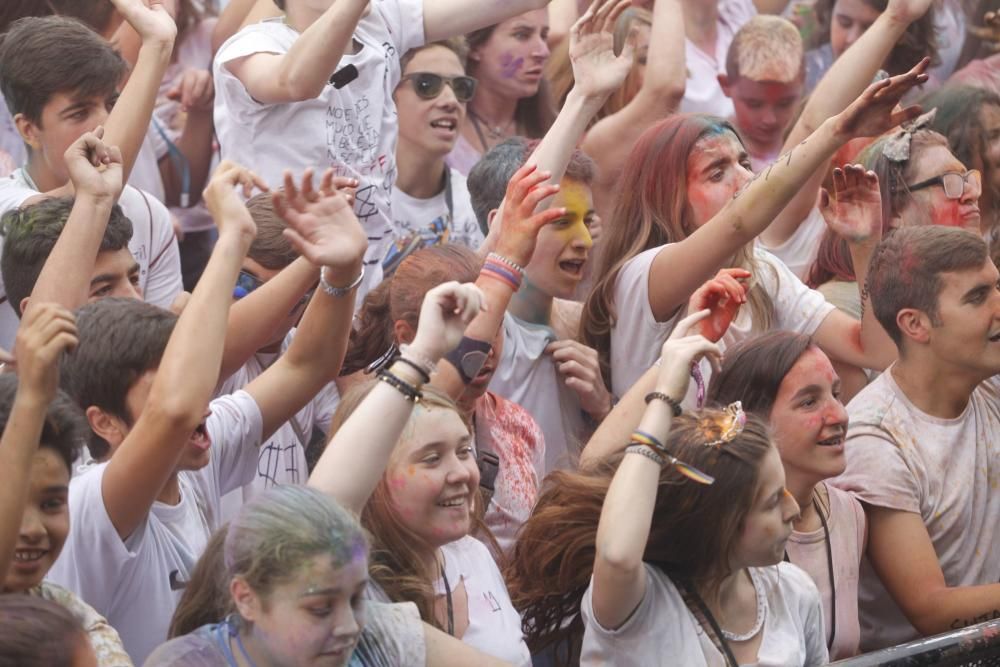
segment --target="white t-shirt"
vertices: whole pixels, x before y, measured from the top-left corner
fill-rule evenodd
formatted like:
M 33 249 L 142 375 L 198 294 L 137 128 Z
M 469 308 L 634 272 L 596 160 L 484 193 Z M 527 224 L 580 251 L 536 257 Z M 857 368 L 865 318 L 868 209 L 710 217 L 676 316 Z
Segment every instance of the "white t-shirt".
M 656 321 L 649 303 L 650 266 L 662 247 L 656 247 L 641 253 L 627 262 L 620 273 L 615 286 L 616 325 L 612 328 L 611 347 L 612 386 L 615 395 L 621 397 L 659 358 L 662 345 L 679 320 L 687 314 L 684 307 L 674 317 L 662 323 Z M 772 328 L 807 334 L 813 334 L 833 308 L 820 293 L 807 287 L 781 262 L 767 251 L 755 247 L 754 255 L 759 267 L 752 279 L 759 282 L 770 296 L 774 305 Z M 753 334 L 750 306 L 744 305 L 720 342 L 723 349 L 747 338 Z M 710 365 L 703 360 L 700 366 L 707 386 L 711 373 Z M 686 404 L 690 405 L 695 389 L 692 381 Z
M 181 275 L 179 250 L 168 210 L 155 198 L 126 184 L 118 201 L 125 214 L 132 223 L 133 233 L 128 247 L 140 267 L 139 284 L 145 301 L 163 308 L 168 308 L 183 288 Z M 0 180 L 0 212 L 4 212 L 21 206 L 26 200 L 39 194 L 38 190 L 31 185 L 24 169 L 19 169 L 7 178 Z M 0 347 L 11 350 L 19 324 L 19 320 L 6 298 L 6 294 L 0 278 Z
M 513 606 L 500 571 L 486 547 L 476 539 L 466 536 L 441 548 L 447 580 L 452 592 L 464 581 L 468 601 L 469 625 L 461 639 L 465 643 L 487 654 L 520 666 L 531 665 L 530 651 L 525 643 L 521 627 L 521 616 Z M 446 592 L 443 578 L 435 583 L 435 594 L 442 597 Z
M 350 66 L 357 68 L 358 78 L 338 90 L 330 83 L 316 99 L 288 104 L 263 104 L 253 99 L 240 81 L 229 70 L 225 63 L 257 53 L 286 54 L 299 36 L 282 18 L 271 19 L 243 28 L 219 49 L 214 66 L 216 93 L 214 120 L 223 158 L 251 166 L 272 188 L 281 184 L 284 170 L 289 169 L 297 176 L 310 166 L 320 173 L 333 166 L 340 174 L 361 180 L 355 199 L 355 212 L 368 234 L 369 246 L 365 259 L 366 275 L 356 300 L 359 308 L 365 294 L 382 280 L 381 264 L 391 240 L 391 192 L 396 178 L 395 151 L 398 132 L 397 112 L 392 95 L 401 77 L 400 57 L 409 50 L 424 43 L 422 0 L 379 0 L 372 3 L 372 11 L 359 22 L 353 38 L 363 48 L 357 53 L 343 56 L 337 70 Z
M 222 500 L 222 518 L 227 521 L 235 517 L 244 504 L 265 490 L 275 485 L 285 484 L 304 485 L 309 478 L 305 450 L 314 426 L 327 433 L 333 415 L 339 402 L 339 395 L 335 383 L 331 382 L 293 417 L 305 440 L 300 439 L 291 422 L 285 422 L 260 446 L 256 475 L 250 483 L 225 495 Z M 232 394 L 245 387 L 262 374 L 278 358 L 277 354 L 258 353 L 249 359 L 247 363 L 222 383 L 216 393 L 220 395 Z M 286 336 L 282 346 L 282 352 L 286 351 L 294 336 L 294 330 Z
M 241 392 L 213 400 L 206 426 L 212 441 L 210 464 L 198 471 L 184 471 L 177 474 L 182 498 L 176 507 L 155 502 L 147 519 L 123 542 L 107 514 L 102 493 L 102 478 L 108 464 L 95 464 L 70 481 L 71 530 L 61 555 L 49 573 L 49 578 L 79 595 L 105 617 L 120 634 L 128 653 L 140 665 L 154 648 L 165 641 L 170 620 L 183 589 L 209 537 L 220 524 L 219 503 L 224 494 L 247 483 L 254 474 L 263 421 L 258 405 L 248 393 Z
M 394 187 L 391 195 L 393 243 L 388 247 L 385 263 L 393 263 L 393 268 L 409 253 L 426 246 L 447 243 L 460 244 L 476 251 L 484 239 L 471 203 L 465 177 L 454 169 L 449 169 L 450 188 L 452 207 L 448 205 L 447 188 L 430 199 L 417 199 Z
M 689 39 L 685 39 L 685 55 L 688 75 L 686 80 L 685 93 L 680 105 L 680 112 L 689 113 L 707 113 L 723 118 L 730 118 L 734 112 L 733 102 L 724 94 L 718 80 L 718 74 L 725 74 L 726 56 L 730 45 L 737 31 L 758 13 L 751 0 L 718 0 L 717 38 L 715 51 L 712 55 L 706 53 Z
M 27 152 L 23 141 L 17 129 L 12 116 L 2 94 L 0 94 L 0 150 L 8 154 L 15 164 L 23 164 L 27 158 Z
M 955 419 L 941 419 L 925 414 L 909 401 L 888 370 L 866 387 L 847 405 L 850 419 L 847 442 L 847 471 L 833 483 L 854 493 L 863 503 L 920 515 L 938 556 L 947 587 L 993 584 L 1000 580 L 1000 494 L 995 491 L 1000 471 L 1000 378 L 995 377 L 978 385 L 962 415 Z M 862 651 L 868 651 L 912 640 L 919 636 L 896 605 L 871 567 L 862 567 L 859 593 Z
M 528 324 L 508 313 L 504 315 L 504 343 L 502 356 L 489 386 L 490 390 L 520 405 L 528 411 L 542 429 L 545 441 L 544 468 L 537 470 L 538 479 L 543 479 L 547 473 L 555 469 L 573 467 L 589 435 L 589 429 L 584 419 L 579 397 L 574 391 L 566 386 L 551 356 L 543 352 L 548 344 L 556 340 L 554 331 L 546 326 Z
M 768 246 L 761 237 L 757 237 L 757 242 L 760 247 L 768 251 L 782 261 L 800 280 L 805 281 L 816 259 L 821 241 L 827 228 L 818 206 L 814 206 L 793 234 L 781 244 L 776 246 Z
M 726 660 L 689 610 L 676 586 L 659 568 L 644 563 L 647 574 L 647 588 L 643 599 L 627 621 L 617 630 L 604 629 L 594 618 L 591 583 L 584 596 L 581 609 L 585 625 L 580 666 L 650 667 L 656 665 L 682 665 L 686 667 L 726 667 Z M 758 577 L 766 593 L 768 606 L 756 666 L 761 667 L 805 667 L 828 664 L 828 655 L 824 635 L 819 593 L 811 579 L 797 567 L 788 563 L 781 563 L 771 568 L 751 568 L 751 576 Z

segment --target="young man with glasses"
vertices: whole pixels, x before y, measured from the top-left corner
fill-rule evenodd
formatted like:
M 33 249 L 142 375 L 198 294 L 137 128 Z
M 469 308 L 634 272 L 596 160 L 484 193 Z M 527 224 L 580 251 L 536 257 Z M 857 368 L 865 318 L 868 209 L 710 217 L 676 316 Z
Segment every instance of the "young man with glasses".
M 457 243 L 476 250 L 484 239 L 471 204 L 465 177 L 445 163 L 445 159 L 454 147 L 466 118 L 467 104 L 475 94 L 477 81 L 464 75 L 464 53 L 459 41 L 435 42 L 409 52 L 401 60 L 403 75 L 394 95 L 399 115 L 399 138 L 396 150 L 397 178 L 392 194 L 392 223 L 394 240 L 383 261 L 383 272 L 389 276 L 405 257 L 422 247 L 444 243 Z

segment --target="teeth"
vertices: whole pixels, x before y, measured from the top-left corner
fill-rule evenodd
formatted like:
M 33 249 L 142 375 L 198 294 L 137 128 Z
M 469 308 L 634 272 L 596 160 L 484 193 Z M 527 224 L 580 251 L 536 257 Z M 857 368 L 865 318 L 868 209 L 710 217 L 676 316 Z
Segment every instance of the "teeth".
M 456 507 L 464 505 L 465 500 L 460 498 L 455 500 L 439 503 L 440 506 L 447 507 Z
M 456 128 L 456 123 L 453 121 L 435 121 L 431 123 L 431 127 L 439 128 L 443 128 L 452 130 Z
M 46 552 L 43 550 L 19 550 L 15 552 L 14 557 L 15 561 L 22 562 L 31 562 L 40 559 Z

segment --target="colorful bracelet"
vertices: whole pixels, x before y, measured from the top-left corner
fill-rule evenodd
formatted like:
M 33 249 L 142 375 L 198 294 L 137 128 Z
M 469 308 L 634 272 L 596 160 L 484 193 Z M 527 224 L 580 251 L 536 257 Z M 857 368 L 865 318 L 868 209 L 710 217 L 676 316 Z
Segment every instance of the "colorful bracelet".
M 638 454 L 656 463 L 661 469 L 666 463 L 665 459 L 655 451 L 644 445 L 630 445 L 625 450 L 625 454 Z
M 682 415 L 682 407 L 679 402 L 666 394 L 661 392 L 654 391 L 646 395 L 644 400 L 647 405 L 654 400 L 660 400 L 668 404 L 672 409 L 674 418 Z
M 493 261 L 501 264 L 511 269 L 519 275 L 523 277 L 524 273 L 524 268 L 515 262 L 495 252 L 490 252 L 487 257 L 487 261 Z
M 642 431 L 635 430 L 630 437 L 630 442 L 652 448 L 663 456 L 670 456 L 665 447 L 658 439 L 651 435 Z
M 480 275 L 489 277 L 504 283 L 508 286 L 515 292 L 519 290 L 521 283 L 521 279 L 514 273 L 507 268 L 501 265 L 487 262 L 481 269 Z
M 378 380 L 387 384 L 393 387 L 403 395 L 404 399 L 415 404 L 420 402 L 423 396 L 421 392 L 414 386 L 387 370 L 381 370 L 378 375 Z

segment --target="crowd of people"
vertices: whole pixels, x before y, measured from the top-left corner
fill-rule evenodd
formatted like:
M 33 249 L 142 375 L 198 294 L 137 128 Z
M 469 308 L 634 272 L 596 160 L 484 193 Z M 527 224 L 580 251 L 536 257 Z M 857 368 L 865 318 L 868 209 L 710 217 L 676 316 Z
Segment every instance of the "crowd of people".
M 0 337 L 0 566 L 0 667 L 612 666 L 814 666 L 1000 618 L 1000 1 L 982 0 L 6 0 L 0 8 Z

